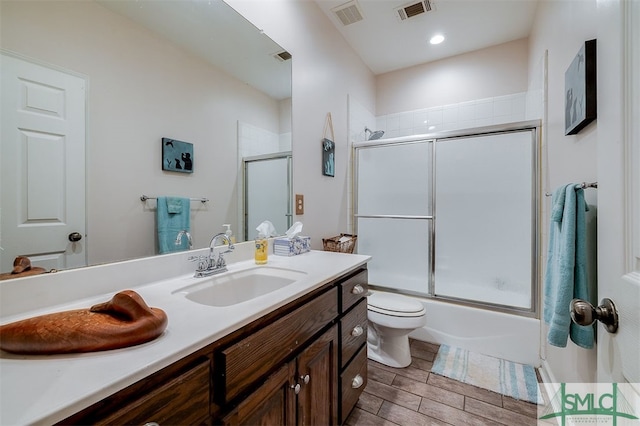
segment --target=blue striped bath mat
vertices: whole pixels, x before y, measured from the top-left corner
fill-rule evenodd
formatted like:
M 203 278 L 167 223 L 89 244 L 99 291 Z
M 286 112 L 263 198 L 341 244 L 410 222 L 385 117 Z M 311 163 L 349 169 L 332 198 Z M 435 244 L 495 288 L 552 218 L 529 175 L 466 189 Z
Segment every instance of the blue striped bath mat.
M 454 379 L 458 381 L 496 392 L 516 399 L 536 403 L 543 403 L 538 391 L 538 385 L 534 367 L 504 360 L 445 345 L 441 345 L 431 370 L 433 373 Z

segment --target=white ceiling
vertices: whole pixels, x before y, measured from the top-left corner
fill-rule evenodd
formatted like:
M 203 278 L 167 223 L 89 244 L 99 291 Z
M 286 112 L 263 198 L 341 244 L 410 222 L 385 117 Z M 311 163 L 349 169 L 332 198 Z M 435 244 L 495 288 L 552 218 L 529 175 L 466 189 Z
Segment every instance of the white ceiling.
M 315 0 L 337 29 L 375 75 L 433 61 L 527 37 L 530 33 L 538 0 L 433 0 L 431 3 L 434 10 L 402 21 L 397 17 L 396 8 L 418 2 L 420 0 L 356 0 L 364 19 L 345 27 L 331 10 L 348 2 L 347 0 Z M 429 39 L 436 33 L 441 33 L 447 38 L 441 45 L 429 45 Z

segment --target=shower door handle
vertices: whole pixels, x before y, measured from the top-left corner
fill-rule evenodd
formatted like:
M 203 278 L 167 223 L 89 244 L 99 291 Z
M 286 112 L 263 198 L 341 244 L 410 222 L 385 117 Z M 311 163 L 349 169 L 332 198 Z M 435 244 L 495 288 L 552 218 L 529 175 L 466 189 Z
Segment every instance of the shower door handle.
M 618 314 L 616 306 L 611 299 L 603 298 L 599 307 L 595 307 L 587 301 L 579 299 L 573 299 L 570 304 L 570 312 L 572 321 L 577 324 L 583 326 L 588 326 L 592 324 L 597 320 L 603 323 L 604 326 L 607 331 L 612 334 L 617 332 L 618 324 Z

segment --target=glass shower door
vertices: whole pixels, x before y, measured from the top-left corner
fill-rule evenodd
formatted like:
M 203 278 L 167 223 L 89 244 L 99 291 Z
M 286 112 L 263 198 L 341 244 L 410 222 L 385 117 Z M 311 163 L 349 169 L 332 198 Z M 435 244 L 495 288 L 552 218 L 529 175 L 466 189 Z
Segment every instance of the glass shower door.
M 292 225 L 292 189 L 291 185 L 292 163 L 291 153 L 280 153 L 244 159 L 244 212 L 245 216 L 244 229 L 247 241 L 255 239 L 257 235 L 256 227 L 265 220 L 271 221 L 280 236 Z
M 532 272 L 535 268 L 534 252 L 535 232 L 535 130 L 523 131 L 439 140 L 435 144 L 435 181 L 436 209 L 435 262 L 435 296 L 476 301 L 519 308 L 532 309 Z
M 367 145 L 356 148 L 357 181 L 355 214 L 358 238 L 358 253 L 373 256 L 369 264 L 369 282 L 373 285 L 400 292 L 421 295 L 428 295 L 431 257 L 430 244 L 432 213 L 431 191 L 432 173 L 431 161 L 432 143 L 425 140 L 400 144 Z

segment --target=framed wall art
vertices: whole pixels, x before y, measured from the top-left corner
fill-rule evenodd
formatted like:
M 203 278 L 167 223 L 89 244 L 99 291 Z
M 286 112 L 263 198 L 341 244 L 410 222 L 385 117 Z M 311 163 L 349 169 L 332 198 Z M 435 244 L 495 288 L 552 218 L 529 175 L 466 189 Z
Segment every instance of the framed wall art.
M 162 138 L 162 170 L 186 173 L 193 173 L 194 155 L 193 144 L 169 138 Z
M 332 122 L 331 113 L 328 113 L 325 123 L 322 142 L 322 172 L 324 176 L 335 177 L 335 137 Z
M 596 54 L 596 40 L 594 39 L 585 42 L 575 57 L 565 73 L 565 135 L 571 135 L 576 134 L 597 117 L 597 99 L 596 92 L 597 77 Z

